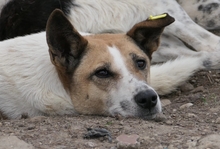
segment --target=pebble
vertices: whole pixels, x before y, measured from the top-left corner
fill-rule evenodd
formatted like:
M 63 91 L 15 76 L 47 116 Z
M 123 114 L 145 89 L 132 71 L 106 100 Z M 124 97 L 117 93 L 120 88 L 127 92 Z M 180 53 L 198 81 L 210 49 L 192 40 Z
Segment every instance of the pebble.
M 192 83 L 196 83 L 198 81 L 194 80 L 191 80 Z
M 219 108 L 211 108 L 210 111 L 213 112 L 218 112 L 219 110 Z
M 219 83 L 220 81 L 220 79 L 215 79 L 215 81 Z
M 171 104 L 171 101 L 167 99 L 163 99 L 162 101 L 161 99 L 162 106 L 164 107 Z
M 177 109 L 173 109 L 173 113 L 177 112 Z
M 194 88 L 195 87 L 191 84 L 189 83 L 185 83 L 179 87 L 182 93 L 183 92 L 188 92 L 193 90 Z
M 160 113 L 156 114 L 156 115 L 154 119 L 156 122 L 163 122 L 167 120 L 167 118 L 163 113 Z
M 43 116 L 38 116 L 31 118 L 30 121 L 33 122 L 40 122 L 44 121 L 47 117 Z
M 219 124 L 220 124 L 220 118 L 219 116 L 216 120 L 216 123 Z
M 15 136 L 0 136 L 0 149 L 34 149 L 34 147 L 30 144 L 27 143 L 22 140 L 19 139 Z
M 197 118 L 198 116 L 192 113 L 188 113 L 187 116 L 190 118 Z
M 180 109 L 185 109 L 190 107 L 194 105 L 192 103 L 188 103 L 186 104 L 185 104 L 181 106 L 180 105 Z
M 174 144 L 170 144 L 167 148 L 168 149 L 177 149 L 172 145 Z
M 216 149 L 220 147 L 220 140 L 219 142 L 220 138 L 220 135 L 218 134 L 212 134 L 207 136 L 206 136 L 201 139 L 198 141 L 198 145 L 197 145 L 199 149 L 201 148 L 201 149 L 205 148 L 203 149 L 211 148 Z
M 203 86 L 200 86 L 196 88 L 191 91 L 193 93 L 202 92 L 206 91 L 205 90 Z
M 86 142 L 85 144 L 87 147 L 94 148 L 98 145 L 92 142 Z
M 187 140 L 186 144 L 188 148 L 195 148 L 199 139 L 202 137 L 200 136 L 193 136 L 193 138 L 192 136 L 190 140 Z
M 165 122 L 167 125 L 172 125 L 174 123 L 172 121 L 168 120 Z
M 35 129 L 35 125 L 32 125 L 28 126 L 27 130 L 31 130 Z
M 119 136 L 115 139 L 118 141 L 117 146 L 118 149 L 135 149 L 140 147 L 140 143 L 137 141 L 139 138 L 139 136 L 135 134 L 131 135 L 129 135 L 123 134 Z

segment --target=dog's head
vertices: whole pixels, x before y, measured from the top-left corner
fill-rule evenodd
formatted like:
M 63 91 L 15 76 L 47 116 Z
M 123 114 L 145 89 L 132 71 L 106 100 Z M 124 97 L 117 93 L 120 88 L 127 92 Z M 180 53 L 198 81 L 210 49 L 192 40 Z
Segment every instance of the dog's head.
M 159 42 L 159 38 L 165 26 L 170 24 L 175 20 L 169 15 L 165 18 L 153 21 L 147 20 L 137 24 L 126 34 L 106 34 L 82 36 L 77 32 L 61 11 L 55 10 L 51 15 L 48 21 L 46 30 L 50 56 L 52 62 L 55 66 L 62 82 L 66 90 L 70 95 L 75 109 L 78 113 L 83 114 L 111 115 L 134 116 L 144 118 L 152 118 L 156 113 L 161 112 L 161 104 L 157 93 L 148 85 L 149 77 L 151 54 L 158 48 Z

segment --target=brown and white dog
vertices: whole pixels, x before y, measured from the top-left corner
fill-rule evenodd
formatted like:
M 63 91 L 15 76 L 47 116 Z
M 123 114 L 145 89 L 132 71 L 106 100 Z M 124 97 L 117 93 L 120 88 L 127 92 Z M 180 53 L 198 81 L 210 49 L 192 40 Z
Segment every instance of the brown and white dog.
M 47 23 L 46 32 L 43 32 L 0 42 L 0 110 L 6 118 L 17 119 L 26 114 L 30 117 L 41 115 L 85 114 L 134 116 L 148 119 L 154 117 L 157 113 L 161 112 L 161 103 L 158 95 L 152 87 L 148 83 L 149 79 L 150 61 L 152 53 L 158 48 L 160 35 L 163 31 L 164 27 L 172 23 L 174 19 L 168 15 L 165 18 L 156 20 L 147 20 L 137 24 L 125 34 L 108 34 L 90 35 L 77 32 L 72 25 L 60 10 L 55 10 L 51 15 Z

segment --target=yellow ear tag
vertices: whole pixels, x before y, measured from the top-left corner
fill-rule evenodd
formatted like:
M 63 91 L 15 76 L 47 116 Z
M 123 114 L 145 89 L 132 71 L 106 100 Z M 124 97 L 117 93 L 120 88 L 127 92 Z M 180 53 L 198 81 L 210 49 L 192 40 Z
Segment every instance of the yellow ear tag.
M 162 15 L 152 16 L 152 15 L 147 19 L 150 20 L 154 20 L 164 18 L 168 15 L 166 14 L 160 14 Z

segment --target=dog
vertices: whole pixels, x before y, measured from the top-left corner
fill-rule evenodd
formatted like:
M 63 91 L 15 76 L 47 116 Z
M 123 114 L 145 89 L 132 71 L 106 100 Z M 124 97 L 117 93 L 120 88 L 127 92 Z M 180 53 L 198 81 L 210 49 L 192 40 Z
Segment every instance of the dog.
M 175 19 L 167 14 L 165 18 L 154 20 L 146 20 L 135 25 L 125 34 L 103 34 L 91 35 L 87 33 L 79 33 L 72 25 L 65 16 L 62 11 L 55 9 L 49 17 L 45 32 L 43 32 L 7 40 L 0 42 L 0 110 L 8 119 L 19 119 L 24 114 L 30 117 L 41 115 L 87 114 L 104 115 L 111 115 L 109 116 L 121 115 L 126 117 L 131 116 L 139 117 L 145 119 L 152 119 L 156 114 L 161 112 L 161 103 L 158 95 L 152 87 L 148 83 L 149 79 L 150 61 L 151 55 L 159 47 L 159 39 L 164 27 L 172 23 Z
M 151 86 L 156 90 L 158 94 L 163 95 L 170 93 L 183 83 L 195 72 L 202 69 L 219 69 L 220 67 L 219 57 L 220 38 L 207 31 L 203 28 L 193 22 L 187 14 L 175 0 L 168 1 L 164 0 L 151 1 L 145 0 L 139 0 L 135 1 L 131 0 L 122 0 L 118 1 L 114 0 L 110 1 L 106 0 L 96 0 L 92 1 L 80 0 L 50 0 L 46 1 L 40 0 L 27 0 L 23 1 L 17 0 L 11 0 L 2 8 L 0 19 L 0 37 L 3 41 L 8 38 L 12 38 L 45 30 L 46 22 L 50 13 L 56 8 L 62 9 L 67 17 L 77 30 L 84 32 L 94 33 L 113 32 L 127 32 L 134 24 L 144 20 L 151 15 L 168 12 L 177 19 L 173 24 L 166 28 L 161 38 L 161 43 L 157 51 L 153 52 L 151 63 L 154 64 L 168 62 L 162 65 L 156 65 L 151 68 L 152 75 L 150 81 Z M 180 4 L 185 1 L 178 0 Z M 157 71 L 162 68 L 164 72 Z M 172 62 L 168 61 L 170 60 L 175 60 Z M 163 81 L 166 79 L 166 83 Z
M 60 5 L 66 16 L 61 12 L 57 10 L 50 17 L 46 26 L 46 34 L 43 32 L 7 40 L 0 42 L 0 53 L 1 59 L 0 68 L 0 111 L 7 117 L 11 119 L 19 119 L 24 113 L 30 117 L 42 115 L 84 114 L 133 116 L 148 119 L 154 118 L 157 113 L 161 112 L 161 104 L 158 95 L 166 94 L 172 91 L 183 82 L 187 80 L 194 72 L 203 69 L 214 69 L 219 68 L 220 60 L 217 46 L 211 45 L 215 49 L 203 49 L 198 52 L 192 51 L 182 43 L 179 39 L 180 35 L 184 35 L 182 32 L 175 34 L 179 36 L 168 34 L 170 30 L 185 30 L 181 23 L 181 19 L 177 19 L 178 24 L 173 23 L 174 27 L 167 30 L 167 28 L 162 36 L 162 42 L 159 46 L 159 37 L 164 27 L 173 21 L 169 15 L 165 19 L 153 20 L 149 25 L 149 20 L 139 23 L 128 29 L 133 23 L 148 18 L 145 10 L 135 9 L 145 5 L 134 3 L 130 0 L 117 2 L 115 1 L 100 1 L 99 6 L 103 6 L 107 3 L 117 4 L 113 13 L 112 7 L 106 7 L 105 11 L 112 12 L 113 17 L 107 17 L 105 23 L 104 17 L 100 17 L 101 21 L 95 20 L 92 24 L 90 16 L 84 16 L 77 23 L 73 21 L 74 16 L 71 11 L 77 12 L 79 18 L 82 14 L 84 9 L 100 15 L 103 11 L 91 7 L 92 1 L 72 1 L 70 0 Z M 161 64 L 157 64 L 150 67 L 150 58 L 154 59 L 157 47 L 161 50 L 161 47 L 171 47 L 172 41 L 174 41 L 178 51 L 185 50 L 191 52 L 172 60 Z M 82 31 L 84 30 L 93 33 L 101 33 L 110 31 L 117 32 L 127 32 L 124 34 L 102 34 L 100 35 L 84 33 L 79 34 L 76 30 Z M 218 41 L 218 37 L 211 34 L 198 26 L 197 30 L 201 30 L 206 35 L 210 35 L 214 42 Z M 62 5 L 69 2 L 69 8 L 75 7 L 78 9 L 69 9 Z M 132 13 L 140 15 L 129 20 L 127 16 L 132 16 Z M 119 16 L 119 8 L 125 9 Z M 80 22 L 87 18 L 87 24 Z M 97 27 L 96 32 L 93 28 L 93 24 Z M 168 60 L 175 56 L 170 54 Z M 88 30 L 84 28 L 82 27 L 88 25 Z M 49 48 L 49 55 L 45 50 Z M 154 2 L 149 2 L 153 7 Z M 151 14 L 157 14 L 159 10 Z M 192 26 L 197 27 L 193 22 Z M 81 4 L 85 4 L 85 9 Z M 117 18 L 120 20 L 115 20 L 112 18 Z M 1 15 L 5 14 L 3 10 Z M 194 37 L 191 33 L 189 36 Z M 146 1 L 138 1 L 145 3 Z M 115 21 L 111 23 L 111 19 Z M 106 27 L 105 24 L 110 25 Z
M 151 63 L 154 64 L 167 62 L 165 65 L 152 67 L 151 84 L 154 89 L 161 95 L 169 94 L 171 92 L 184 82 L 195 72 L 202 69 L 220 69 L 220 60 L 220 37 L 217 36 L 209 32 L 192 21 L 192 20 L 178 3 L 176 0 L 156 0 L 158 1 L 140 0 L 135 1 L 131 0 L 97 0 L 93 1 L 81 0 L 67 0 L 63 1 L 57 0 L 27 0 L 23 1 L 17 0 L 10 0 L 2 9 L 0 19 L 0 40 L 21 36 L 38 32 L 45 30 L 46 23 L 50 13 L 56 8 L 60 8 L 78 31 L 96 34 L 105 32 L 122 33 L 122 32 L 126 33 L 133 25 L 146 19 L 151 15 L 155 15 L 167 12 L 177 20 L 165 29 L 161 37 L 161 43 L 157 51 L 153 52 Z M 200 7 L 204 8 L 204 12 L 203 17 L 208 18 L 209 14 L 205 13 L 205 8 L 209 8 L 210 5 L 203 1 L 199 1 L 198 3 Z M 189 3 L 193 5 L 195 1 L 186 2 L 181 0 L 177 1 L 184 6 Z M 219 9 L 215 7 L 215 12 L 212 7 L 210 13 L 218 12 Z M 186 68 L 178 69 L 178 64 Z M 168 83 L 161 83 L 166 78 Z M 212 30 L 215 27 L 219 27 L 216 22 L 216 26 L 212 26 Z M 217 0 L 212 0 L 212 2 L 218 3 Z M 194 18 L 199 22 L 200 18 Z M 168 60 L 174 60 L 174 62 L 168 62 Z M 156 69 L 164 69 L 160 72 Z M 198 8 L 198 11 L 203 10 Z M 218 19 L 211 19 L 217 21 Z M 185 63 L 188 65 L 181 65 Z

